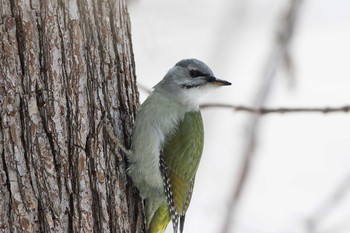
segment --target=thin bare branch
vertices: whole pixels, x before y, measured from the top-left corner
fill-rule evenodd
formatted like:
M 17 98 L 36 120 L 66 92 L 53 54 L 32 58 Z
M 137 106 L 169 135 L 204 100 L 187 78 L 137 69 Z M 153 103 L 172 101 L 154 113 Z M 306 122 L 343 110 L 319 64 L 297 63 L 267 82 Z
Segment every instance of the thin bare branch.
M 263 115 L 276 113 L 280 114 L 291 113 L 322 113 L 326 114 L 331 113 L 339 113 L 341 112 L 346 113 L 350 113 L 350 105 L 347 105 L 339 107 L 303 107 L 289 108 L 285 107 L 273 108 L 266 108 L 264 107 L 260 108 L 246 107 L 248 106 L 217 103 L 213 103 L 209 104 L 205 104 L 201 105 L 201 109 L 214 108 L 225 108 L 230 109 L 234 111 L 246 112 L 254 114 Z
M 322 113 L 326 114 L 331 113 L 350 113 L 350 105 L 348 105 L 337 107 L 294 107 L 296 108 L 290 107 L 269 108 L 265 107 L 255 108 L 242 105 L 227 104 L 221 103 L 205 103 L 200 106 L 201 109 L 216 108 L 225 108 L 230 109 L 234 111 L 241 112 L 246 112 L 259 115 L 273 114 L 275 113 L 279 114 L 294 113 Z M 141 84 L 138 84 L 139 89 L 149 94 L 153 91 L 151 89 Z

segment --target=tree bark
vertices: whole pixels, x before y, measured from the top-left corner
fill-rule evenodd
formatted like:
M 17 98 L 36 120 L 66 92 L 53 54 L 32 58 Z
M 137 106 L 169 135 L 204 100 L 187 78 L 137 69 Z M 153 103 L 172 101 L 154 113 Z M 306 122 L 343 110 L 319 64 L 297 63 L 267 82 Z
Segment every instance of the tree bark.
M 132 186 L 126 175 L 125 155 L 120 157 L 111 151 L 113 147 L 104 128 L 104 122 L 113 126 L 117 139 L 126 145 L 130 144 L 131 131 L 138 101 L 130 31 L 130 23 L 125 0 L 0 0 L 0 36 L 1 40 L 0 49 L 0 232 L 144 232 L 142 204 L 137 192 Z

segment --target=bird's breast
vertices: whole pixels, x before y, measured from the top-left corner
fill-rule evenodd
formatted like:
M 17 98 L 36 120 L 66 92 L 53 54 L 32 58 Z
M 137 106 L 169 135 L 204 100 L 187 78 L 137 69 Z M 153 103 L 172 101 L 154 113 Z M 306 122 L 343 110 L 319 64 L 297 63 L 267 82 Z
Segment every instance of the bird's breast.
M 129 174 L 138 188 L 143 198 L 163 193 L 163 182 L 159 168 L 159 156 L 166 138 L 174 132 L 185 115 L 185 110 L 181 109 L 177 104 L 172 102 L 165 97 L 153 94 L 143 103 L 138 113 L 135 123 L 132 139 L 132 143 L 131 147 L 132 153 L 128 159 L 130 164 L 128 170 Z

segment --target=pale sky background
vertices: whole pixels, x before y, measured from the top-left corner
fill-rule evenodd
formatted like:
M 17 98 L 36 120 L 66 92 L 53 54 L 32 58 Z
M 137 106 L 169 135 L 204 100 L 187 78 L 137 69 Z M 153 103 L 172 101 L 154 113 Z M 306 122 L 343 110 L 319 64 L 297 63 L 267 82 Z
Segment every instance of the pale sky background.
M 263 117 L 258 137 L 258 143 L 249 179 L 234 219 L 232 219 L 232 232 L 239 233 L 350 233 L 350 113 L 326 114 L 302 114 L 268 115 Z M 234 85 L 214 91 L 204 102 L 215 102 L 251 105 L 263 71 L 273 45 L 276 30 L 289 1 L 263 0 L 223 0 L 219 1 L 201 0 L 133 0 L 129 6 L 132 25 L 132 35 L 136 64 L 138 83 L 151 88 L 155 85 L 176 62 L 184 58 L 196 58 L 204 61 L 210 66 L 217 77 L 230 81 Z M 266 107 L 311 107 L 340 106 L 350 104 L 350 0 L 307 0 L 302 5 L 291 47 L 291 52 L 295 67 L 295 88 L 290 88 L 286 72 L 279 70 L 267 102 Z M 249 114 L 216 108 L 202 111 L 205 125 L 205 149 L 197 176 L 193 198 L 186 217 L 185 232 L 215 233 L 220 232 L 239 169 L 243 146 L 246 139 L 246 124 Z M 341 184 L 345 184 L 344 195 L 337 205 L 328 209 L 327 204 Z M 307 230 L 307 220 L 320 216 L 314 231 Z M 147 96 L 141 90 L 141 102 Z M 319 215 L 324 207 L 326 214 Z M 173 232 L 170 224 L 167 232 Z

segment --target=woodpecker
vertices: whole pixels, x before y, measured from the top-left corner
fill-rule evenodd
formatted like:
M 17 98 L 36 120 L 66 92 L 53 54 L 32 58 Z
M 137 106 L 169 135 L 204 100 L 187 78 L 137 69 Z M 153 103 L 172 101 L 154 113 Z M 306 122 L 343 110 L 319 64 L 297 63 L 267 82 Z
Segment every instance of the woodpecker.
M 217 79 L 209 67 L 204 63 L 196 59 L 184 59 L 175 64 L 159 83 L 155 85 L 152 92 L 140 107 L 136 118 L 132 136 L 131 150 L 128 156 L 128 173 L 144 201 L 147 233 L 163 233 L 171 219 L 173 226 L 173 233 L 183 232 L 185 216 L 190 203 L 196 174 L 201 157 L 203 148 L 204 134 L 202 118 L 199 107 L 200 100 L 211 90 L 221 86 L 232 85 L 227 81 Z

